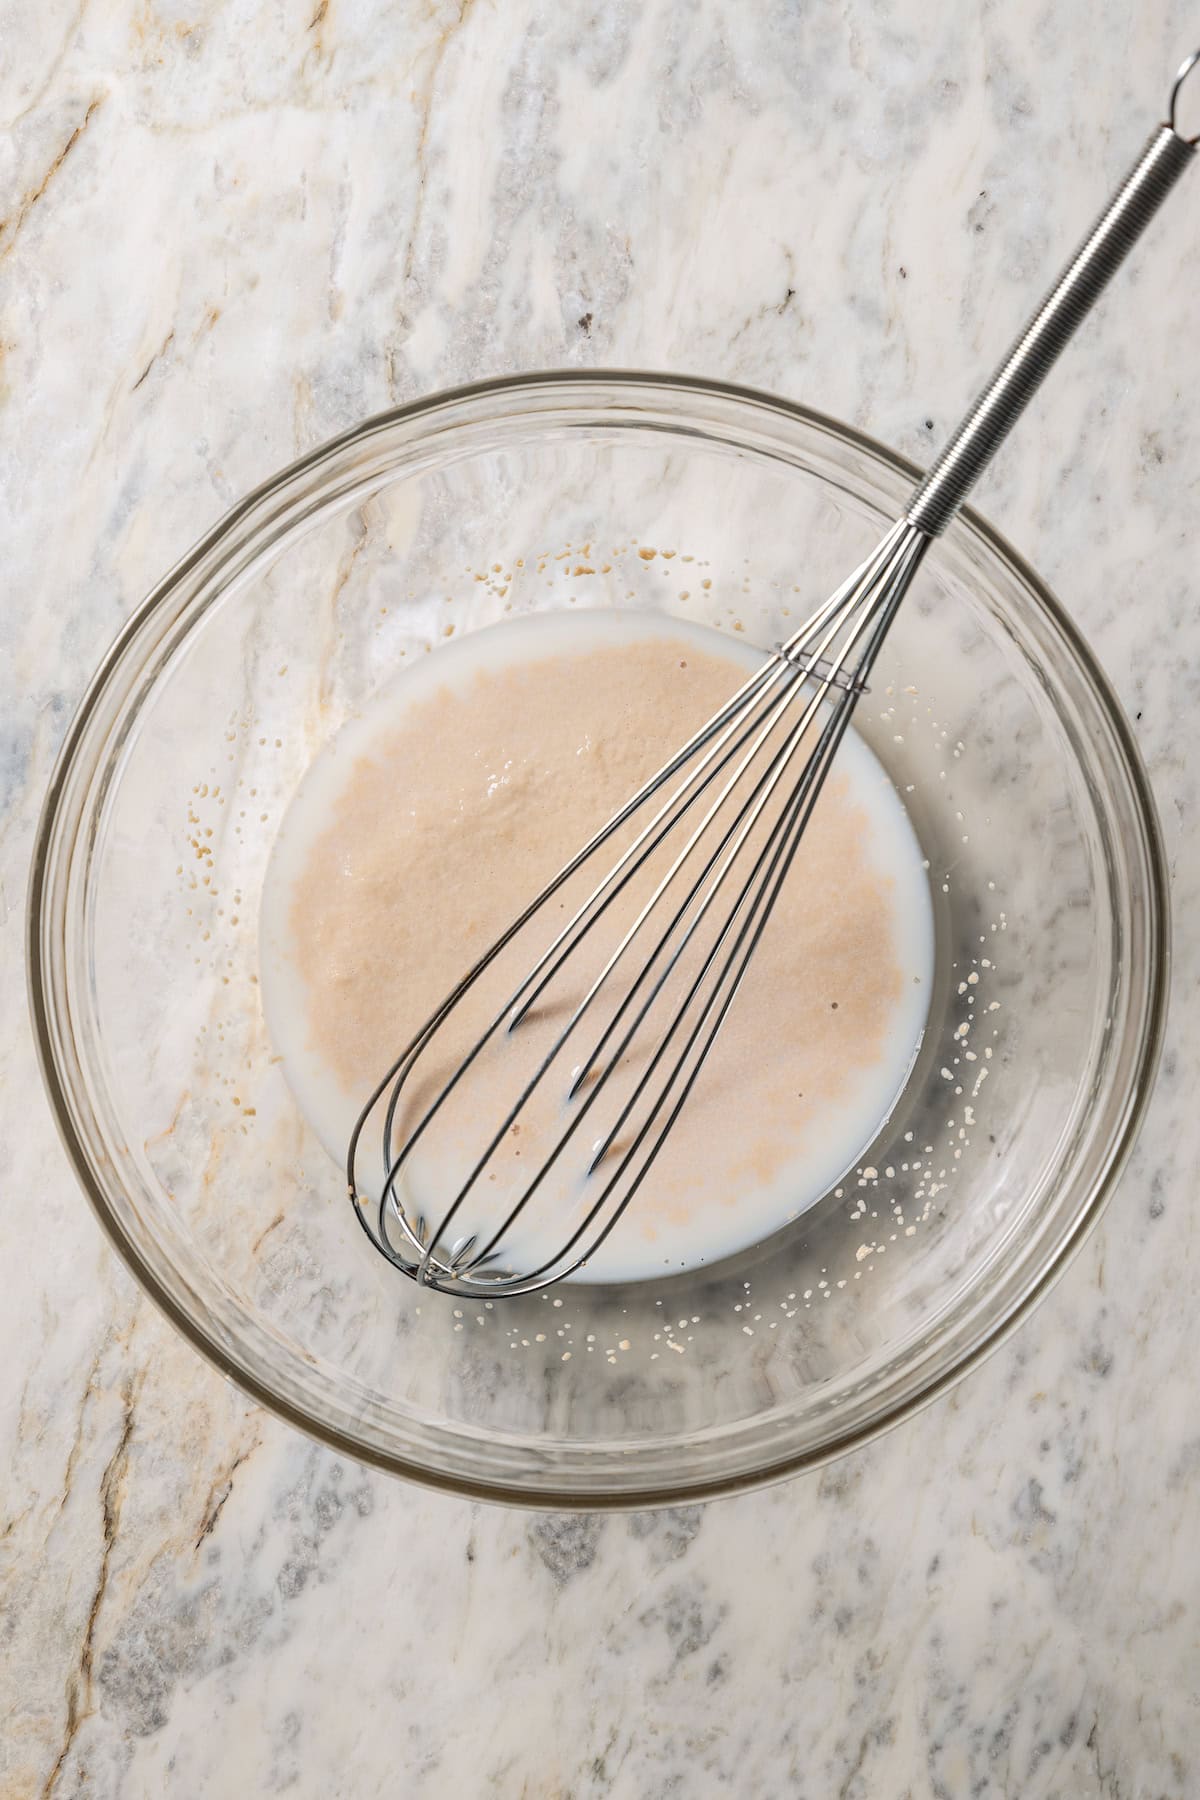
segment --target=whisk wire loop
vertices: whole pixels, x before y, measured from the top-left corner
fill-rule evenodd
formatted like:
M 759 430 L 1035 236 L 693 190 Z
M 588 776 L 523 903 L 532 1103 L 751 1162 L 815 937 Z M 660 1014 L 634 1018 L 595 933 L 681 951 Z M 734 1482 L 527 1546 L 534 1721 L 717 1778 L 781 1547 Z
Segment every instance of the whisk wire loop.
M 351 1147 L 348 1176 L 355 1194 L 361 1130 L 386 1094 L 382 1139 L 384 1173 L 376 1231 L 391 1259 L 421 1282 L 457 1291 L 528 1292 L 581 1268 L 603 1242 L 639 1188 L 693 1085 L 750 960 L 893 611 L 927 540 L 904 520 L 897 522 L 863 564 L 546 886 L 514 926 L 485 953 L 389 1070 L 360 1116 Z M 706 793 L 707 807 L 495 1129 L 434 1229 L 409 1217 L 400 1195 L 400 1177 L 417 1143 L 490 1041 L 505 1027 L 514 1031 L 619 893 L 640 873 Z M 624 1129 L 633 1133 L 571 1236 L 541 1265 L 516 1277 L 492 1269 L 505 1238 L 573 1142 L 682 964 L 804 741 L 824 715 L 819 734 L 639 1079 L 589 1157 L 584 1179 L 595 1179 Z M 602 846 L 676 776 L 679 781 L 489 1022 L 409 1130 L 397 1134 L 400 1102 L 414 1066 L 460 1001 L 510 940 Z M 626 956 L 666 903 L 668 915 L 617 1008 L 573 1074 L 566 1099 L 575 1103 L 565 1126 L 498 1225 L 450 1244 L 450 1232 L 502 1142 Z M 392 1243 L 393 1226 L 402 1232 L 403 1252 Z

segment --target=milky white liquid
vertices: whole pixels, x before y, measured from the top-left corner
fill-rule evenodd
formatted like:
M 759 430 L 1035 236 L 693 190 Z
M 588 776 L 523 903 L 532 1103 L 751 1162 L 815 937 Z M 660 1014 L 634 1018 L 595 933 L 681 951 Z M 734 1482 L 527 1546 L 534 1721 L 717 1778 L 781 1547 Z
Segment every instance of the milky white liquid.
M 319 753 L 288 810 L 267 872 L 260 923 L 262 992 L 268 1028 L 300 1107 L 326 1150 L 341 1165 L 359 1109 L 382 1074 L 462 972 L 564 860 L 762 661 L 762 654 L 709 629 L 651 614 L 564 613 L 506 623 L 447 645 L 401 673 Z M 623 1219 L 582 1273 L 583 1280 L 637 1280 L 716 1261 L 761 1239 L 813 1205 L 853 1168 L 888 1116 L 908 1077 L 925 1025 L 933 967 L 932 911 L 921 849 L 897 794 L 874 755 L 851 730 L 838 752 L 837 766 L 740 992 L 669 1142 Z M 404 1196 L 411 1216 L 439 1217 L 470 1161 L 468 1138 L 478 1116 L 492 1116 L 507 1063 L 498 1062 L 448 1127 L 449 1144 L 412 1163 Z M 584 1187 L 546 1190 L 505 1243 L 513 1266 L 531 1268 L 563 1235 L 563 1219 L 576 1220 Z M 555 1121 L 546 1114 L 524 1142 L 527 1161 L 510 1165 L 494 1192 L 513 1192 Z M 645 737 L 648 763 L 630 774 L 620 760 L 626 731 Z M 833 831 L 821 862 L 817 817 L 841 809 Z M 855 1019 L 870 1054 L 856 1055 Z

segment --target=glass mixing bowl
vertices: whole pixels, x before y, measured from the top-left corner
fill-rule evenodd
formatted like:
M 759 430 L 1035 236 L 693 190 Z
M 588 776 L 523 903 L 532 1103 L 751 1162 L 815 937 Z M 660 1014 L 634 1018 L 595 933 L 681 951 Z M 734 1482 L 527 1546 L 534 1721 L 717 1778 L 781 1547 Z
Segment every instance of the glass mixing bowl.
M 857 1171 L 784 1233 L 716 1269 L 618 1289 L 574 1285 L 485 1306 L 418 1290 L 374 1253 L 349 1213 L 344 1181 L 297 1111 L 264 1028 L 257 987 L 257 900 L 276 825 L 316 749 L 400 666 L 504 617 L 569 606 L 661 608 L 774 645 L 866 553 L 905 500 L 917 471 L 846 427 L 762 394 L 677 378 L 571 373 L 506 380 L 442 395 L 371 420 L 279 474 L 236 508 L 151 595 L 113 646 L 73 721 L 49 790 L 36 849 L 29 914 L 32 1009 L 45 1078 L 70 1157 L 103 1225 L 142 1285 L 190 1340 L 258 1400 L 349 1455 L 470 1496 L 558 1506 L 644 1505 L 727 1493 L 831 1458 L 905 1416 L 978 1361 L 1047 1289 L 1111 1192 L 1146 1103 L 1162 1035 L 1168 951 L 1166 877 L 1152 801 L 1128 726 L 1089 651 L 1045 587 L 984 522 L 967 514 L 929 554 L 857 713 L 857 725 L 890 770 L 925 845 L 937 915 L 937 978 L 925 1044 L 901 1101 Z

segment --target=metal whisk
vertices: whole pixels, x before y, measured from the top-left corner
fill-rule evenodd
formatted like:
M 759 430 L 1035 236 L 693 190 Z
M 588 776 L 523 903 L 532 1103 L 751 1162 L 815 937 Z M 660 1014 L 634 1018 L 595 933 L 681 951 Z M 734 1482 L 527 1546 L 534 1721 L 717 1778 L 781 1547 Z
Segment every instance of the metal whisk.
M 584 1268 L 616 1227 L 653 1165 L 693 1087 L 745 975 L 885 636 L 932 540 L 940 534 L 1115 270 L 1194 157 L 1197 143 L 1176 125 L 1180 90 L 1200 59 L 1199 50 L 1181 65 L 1170 95 L 1167 122 L 1155 130 L 1131 171 L 877 548 L 710 720 L 595 834 L 464 976 L 378 1084 L 359 1117 L 348 1150 L 347 1175 L 356 1215 L 380 1252 L 412 1279 L 450 1293 L 494 1296 L 533 1292 Z M 400 1185 L 413 1156 L 483 1057 L 537 1017 L 544 1027 L 533 1072 L 487 1128 L 436 1225 L 406 1206 Z M 607 849 L 611 864 L 470 1041 L 466 1054 L 402 1117 L 419 1068 L 489 968 L 574 885 Z M 482 1226 L 480 1213 L 499 1153 L 548 1082 L 561 1100 L 542 1152 Z M 565 1178 L 572 1194 L 569 1235 L 532 1256 L 534 1267 L 514 1267 L 514 1248 L 531 1204 L 550 1195 Z M 368 1127 L 380 1127 L 378 1179 L 369 1179 Z M 629 924 L 614 901 L 635 909 Z M 615 943 L 595 935 L 605 922 Z

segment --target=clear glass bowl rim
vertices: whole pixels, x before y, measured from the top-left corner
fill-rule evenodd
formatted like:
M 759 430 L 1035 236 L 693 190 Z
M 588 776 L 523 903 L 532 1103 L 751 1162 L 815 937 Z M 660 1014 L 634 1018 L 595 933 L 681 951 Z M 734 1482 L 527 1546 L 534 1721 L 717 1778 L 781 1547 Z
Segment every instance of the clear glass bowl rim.
M 172 603 L 210 559 L 260 538 L 272 518 L 269 508 L 322 468 L 387 431 L 443 416 L 468 422 L 474 407 L 556 395 L 567 406 L 592 389 L 595 418 L 602 421 L 604 396 L 611 406 L 650 404 L 656 393 L 678 409 L 705 399 L 767 413 L 833 439 L 891 476 L 916 484 L 924 471 L 864 433 L 813 408 L 746 386 L 699 377 L 623 369 L 572 369 L 531 372 L 449 388 L 370 416 L 275 473 L 227 511 L 135 609 L 111 644 L 77 707 L 55 761 L 35 835 L 28 887 L 26 950 L 29 1005 L 37 1055 L 54 1121 L 78 1180 L 110 1242 L 143 1289 L 186 1340 L 252 1399 L 337 1452 L 433 1488 L 474 1499 L 545 1509 L 615 1510 L 689 1503 L 752 1489 L 833 1460 L 870 1441 L 932 1402 L 1004 1342 L 1060 1277 L 1106 1206 L 1134 1143 L 1151 1095 L 1165 1031 L 1170 967 L 1169 877 L 1155 803 L 1136 741 L 1111 684 L 1069 615 L 1035 571 L 987 521 L 969 507 L 959 520 L 1009 571 L 1062 638 L 1112 733 L 1142 829 L 1142 859 L 1147 879 L 1148 996 L 1118 1125 L 1102 1167 L 1078 1203 L 1072 1228 L 1014 1302 L 959 1359 L 875 1417 L 820 1446 L 709 1480 L 618 1492 L 607 1486 L 588 1493 L 575 1484 L 557 1492 L 494 1480 L 475 1481 L 366 1444 L 280 1394 L 234 1354 L 164 1288 L 110 1206 L 77 1119 L 88 1100 L 73 1088 L 61 1049 L 61 1007 L 55 991 L 56 919 L 66 911 L 61 876 L 69 870 L 74 841 L 62 839 L 74 797 L 87 788 L 96 766 L 80 767 L 88 735 L 133 645 L 157 618 L 156 648 L 170 627 Z M 279 540 L 304 514 L 279 509 L 270 542 Z M 682 409 L 674 423 L 687 427 Z

